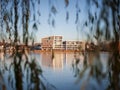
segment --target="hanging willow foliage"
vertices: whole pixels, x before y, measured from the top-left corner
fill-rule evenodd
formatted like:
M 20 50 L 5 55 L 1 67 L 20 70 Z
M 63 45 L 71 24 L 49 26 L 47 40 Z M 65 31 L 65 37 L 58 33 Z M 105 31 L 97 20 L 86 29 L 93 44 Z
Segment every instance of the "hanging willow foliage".
M 17 43 L 19 39 L 18 37 L 20 36 L 19 33 L 20 29 L 22 29 L 23 33 L 23 43 L 27 45 L 29 38 L 29 29 L 28 31 L 30 18 L 31 16 L 35 16 L 36 14 L 37 13 L 32 11 L 35 9 L 35 5 L 36 3 L 32 0 L 1 0 L 0 3 L 0 20 L 1 24 L 0 26 L 0 30 L 4 30 L 4 32 L 6 28 L 6 32 L 9 33 L 9 40 L 10 38 L 12 42 Z M 36 19 L 34 19 L 35 24 L 34 22 L 33 26 L 35 27 L 32 27 L 37 29 L 36 23 Z M 40 0 L 36 0 L 36 1 L 38 4 L 39 6 L 40 4 Z M 17 28 L 20 26 L 22 25 L 22 27 L 21 28 Z M 38 15 L 40 15 L 40 13 L 38 10 Z M 11 33 L 13 33 L 12 37 L 11 34 Z M 14 34 L 14 38 L 13 36 Z
M 87 6 L 85 10 L 82 10 L 88 14 L 86 18 L 87 18 L 83 24 L 84 26 L 89 28 L 90 33 L 87 35 L 89 40 L 90 40 L 90 38 L 95 39 L 99 42 L 103 40 L 101 39 L 104 38 L 106 40 L 112 40 L 111 46 L 112 51 L 112 56 L 109 60 L 109 67 L 108 74 L 110 82 L 109 87 L 108 85 L 108 90 L 120 90 L 120 54 L 118 48 L 120 37 L 120 0 L 85 0 Z M 36 8 L 39 8 L 35 6 L 37 5 L 41 5 L 40 0 L 0 0 L 0 36 L 3 42 L 5 42 L 5 41 L 7 34 L 9 35 L 9 39 L 10 43 L 17 47 L 14 48 L 17 49 L 18 49 L 17 45 L 19 41 L 19 37 L 20 37 L 23 39 L 23 43 L 26 45 L 28 45 L 29 39 L 30 39 L 29 30 L 30 19 L 32 18 L 34 22 L 33 25 L 33 30 L 37 30 L 38 28 L 38 24 L 36 18 L 36 16 L 41 16 L 42 12 L 39 11 L 35 12 Z M 49 1 L 48 8 L 49 6 L 48 24 L 52 26 L 53 27 L 55 27 L 55 15 L 59 12 L 56 5 L 55 1 L 62 1 L 60 0 L 47 0 Z M 100 71 L 101 66 L 99 67 L 100 64 L 97 63 L 96 65 L 91 65 L 90 76 L 96 76 L 97 79 L 98 77 L 98 81 L 100 80 L 102 76 L 104 76 Z M 73 0 L 76 2 L 75 6 L 76 10 L 75 17 L 76 17 L 75 21 L 76 25 L 80 25 L 79 24 L 80 17 L 79 17 L 81 10 L 80 5 L 81 0 Z M 17 81 L 17 79 L 19 76 L 19 73 L 18 75 L 19 72 L 21 76 L 21 72 L 20 63 L 17 64 L 15 60 L 16 60 L 16 56 L 20 58 L 19 62 L 20 62 L 22 56 L 20 55 L 22 54 L 16 51 L 12 54 L 15 55 L 16 55 L 14 59 L 14 64 L 19 68 L 16 68 L 18 72 L 15 73 L 17 77 L 15 77 Z M 66 20 L 67 22 L 70 17 L 68 10 L 68 7 L 71 2 L 69 1 L 71 0 L 64 0 L 65 7 L 66 11 Z M 32 66 L 31 71 L 36 67 L 32 67 L 36 64 L 33 61 L 31 65 L 30 63 L 29 65 L 31 68 Z M 21 89 L 21 84 L 17 83 L 16 83 L 18 87 L 17 88 Z M 95 4 L 95 11 L 93 14 L 92 10 L 93 12 L 92 8 Z M 24 35 L 20 36 L 20 30 L 22 30 L 23 34 Z M 103 25 L 105 26 L 101 28 L 101 23 L 105 24 Z M 99 52 L 95 53 L 99 58 Z M 38 69 L 34 69 L 37 71 L 34 73 L 38 73 Z M 38 75 L 37 77 L 33 77 L 37 80 L 38 80 Z M 77 60 L 76 64 L 78 65 L 79 61 Z M 38 89 L 38 85 L 36 85 L 36 90 Z M 85 71 L 87 66 L 86 64 Z M 22 81 L 21 79 L 20 77 L 20 81 Z M 20 28 L 18 27 L 23 26 Z M 113 35 L 110 34 L 112 33 Z M 98 74 L 99 72 L 99 76 Z

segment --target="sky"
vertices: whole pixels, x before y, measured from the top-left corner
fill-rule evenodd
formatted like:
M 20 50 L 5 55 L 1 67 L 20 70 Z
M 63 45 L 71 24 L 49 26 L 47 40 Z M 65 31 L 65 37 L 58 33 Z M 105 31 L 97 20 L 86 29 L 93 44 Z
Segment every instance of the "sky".
M 55 15 L 53 15 L 53 17 L 55 20 L 55 27 L 52 27 L 52 26 L 48 24 L 48 20 L 50 8 L 49 7 L 48 0 L 41 0 L 40 6 L 35 6 L 38 7 L 36 10 L 37 12 L 37 9 L 39 9 L 41 13 L 41 15 L 42 16 L 38 17 L 35 18 L 40 20 L 40 24 L 38 25 L 38 29 L 35 34 L 36 38 L 35 36 L 35 42 L 41 42 L 41 38 L 54 35 L 58 35 L 63 36 L 63 40 L 85 40 L 86 36 L 85 38 L 85 33 L 86 32 L 82 31 L 82 23 L 83 24 L 82 22 L 85 20 L 86 16 L 85 12 L 84 11 L 85 8 L 85 4 L 84 0 L 80 0 L 80 4 L 79 5 L 81 9 L 81 11 L 79 15 L 80 19 L 79 26 L 80 26 L 79 29 L 79 30 L 78 32 L 76 28 L 77 24 L 75 24 L 76 16 L 76 12 L 75 3 L 76 5 L 75 1 L 77 0 L 69 0 L 69 4 L 67 8 L 65 6 L 64 0 L 53 0 L 53 4 L 54 4 L 57 10 L 57 14 Z M 66 14 L 67 10 L 69 13 L 69 18 L 67 22 L 66 20 Z M 32 29 L 31 27 L 30 29 Z
M 68 40 L 78 40 L 82 41 L 87 40 L 86 34 L 89 33 L 93 33 L 91 32 L 90 32 L 89 27 L 84 27 L 83 29 L 84 23 L 87 19 L 88 21 L 88 10 L 89 8 L 86 3 L 87 0 L 69 0 L 69 3 L 67 7 L 66 8 L 65 1 L 66 0 L 40 0 L 40 5 L 37 4 L 39 3 L 35 0 L 31 0 L 35 3 L 35 9 L 32 8 L 32 4 L 30 4 L 30 13 L 29 22 L 29 26 L 28 31 L 29 29 L 29 35 L 33 34 L 33 36 L 35 40 L 35 42 L 39 43 L 41 42 L 41 38 L 45 38 L 44 37 L 56 35 L 63 36 L 63 41 Z M 19 3 L 18 5 L 19 9 L 18 8 L 19 17 L 18 24 L 19 36 L 22 42 L 22 36 L 21 38 L 23 32 L 22 25 L 22 8 Z M 57 11 L 58 12 L 54 15 L 52 12 L 52 17 L 55 21 L 55 27 L 51 26 L 53 25 L 48 24 L 49 15 L 50 11 L 52 5 L 54 5 Z M 12 10 L 13 14 L 11 17 L 13 17 L 12 18 L 14 22 L 14 7 L 12 7 L 12 4 L 13 3 L 9 2 L 8 7 L 8 12 Z M 76 10 L 77 12 L 76 5 L 76 1 L 78 4 L 79 9 L 80 7 L 80 11 L 78 15 L 80 17 L 77 19 L 78 21 L 77 25 L 75 22 L 76 20 Z M 33 19 L 33 13 L 37 13 L 39 10 L 40 12 L 40 16 L 38 16 L 38 14 L 35 15 L 35 22 Z M 37 30 L 34 30 L 32 27 L 34 23 L 37 23 Z M 66 12 L 70 13 L 69 14 L 69 18 L 70 19 L 66 20 Z M 95 11 L 96 9 L 93 5 L 91 10 Z M 50 5 L 49 1 L 52 1 L 51 6 Z M 9 8 L 10 7 L 12 8 Z M 6 32 L 5 33 L 6 35 Z
M 31 0 L 30 3 L 30 11 L 29 24 L 28 22 L 29 28 L 28 27 L 29 33 L 29 35 L 33 34 L 34 40 L 35 42 L 39 43 L 41 42 L 41 38 L 45 38 L 44 37 L 56 35 L 63 36 L 63 41 L 68 40 L 76 40 L 85 41 L 89 39 L 87 36 L 90 36 L 90 39 L 95 39 L 94 36 L 96 35 L 97 23 L 98 22 L 96 22 L 100 14 L 100 13 L 102 6 L 102 0 L 98 0 L 99 6 L 101 7 L 97 8 L 94 1 L 94 5 L 92 1 L 91 2 L 88 0 L 68 0 L 69 2 L 68 6 L 66 8 L 65 1 L 66 0 L 40 0 L 40 4 L 39 6 L 37 0 Z M 22 4 L 20 3 L 18 3 L 18 12 L 19 16 L 18 23 L 18 29 L 19 37 L 17 38 L 20 38 L 22 43 L 23 40 L 21 36 L 23 36 L 23 29 L 22 24 L 23 26 L 22 19 Z M 8 14 L 10 14 L 13 21 L 14 23 L 14 11 L 13 2 L 10 2 L 6 4 L 7 6 L 7 10 Z M 103 30 L 104 30 L 105 26 L 105 25 L 104 21 L 100 21 L 100 29 Z M 55 23 L 55 24 L 54 28 L 51 24 L 48 24 L 48 20 L 50 19 L 51 20 L 50 21 L 54 19 Z M 88 13 L 89 11 L 92 17 L 94 17 L 94 22 L 96 23 L 91 23 L 90 20 Z M 53 4 L 56 9 L 56 14 L 51 13 L 51 10 L 51 6 L 53 6 Z M 7 36 L 8 39 L 9 35 L 3 35 L 6 34 L 6 30 L 4 30 L 4 34 L 0 32 L 0 38 L 3 38 L 3 36 Z M 79 18 L 77 19 L 78 21 L 79 22 L 75 23 L 76 19 L 76 14 L 78 10 L 79 11 L 78 15 Z M 37 30 L 34 30 L 33 28 L 33 24 L 36 23 L 37 23 Z M 69 18 L 70 19 L 66 20 L 66 15 L 67 11 L 69 14 Z M 33 2 L 35 3 L 35 7 L 33 10 L 31 2 L 32 3 Z M 12 30 L 14 31 L 14 27 L 11 21 L 10 26 L 13 26 Z M 81 9 L 79 10 L 76 7 L 76 6 L 76 1 L 78 5 L 78 7 Z M 35 12 L 35 20 L 33 19 L 33 15 Z M 50 12 L 51 14 L 51 18 L 48 17 Z M 40 16 L 36 13 L 38 13 L 39 10 L 40 12 Z M 85 26 L 85 24 L 86 20 L 88 25 Z M 111 18 L 110 14 L 109 16 L 108 14 L 108 18 Z M 53 2 L 50 5 L 49 1 Z M 6 27 L 6 23 L 3 27 L 4 28 Z M 95 14 L 97 18 L 95 21 Z M 89 7 L 88 3 L 89 1 L 90 5 Z M 11 37 L 14 38 L 14 35 Z M 23 1 L 21 0 L 20 0 L 20 2 Z M 5 7 L 6 6 L 2 7 L 5 8 Z M 110 27 L 109 27 L 109 28 L 113 29 Z M 102 33 L 106 34 L 104 32 Z M 12 11 L 12 16 L 11 14 Z M 31 43 L 32 39 L 30 42 Z M 92 25 L 92 29 L 91 27 Z M 1 26 L 0 28 L 1 30 Z M 110 33 L 112 33 L 111 31 Z M 27 38 L 27 35 L 26 36 Z M 103 36 L 104 38 L 104 35 Z

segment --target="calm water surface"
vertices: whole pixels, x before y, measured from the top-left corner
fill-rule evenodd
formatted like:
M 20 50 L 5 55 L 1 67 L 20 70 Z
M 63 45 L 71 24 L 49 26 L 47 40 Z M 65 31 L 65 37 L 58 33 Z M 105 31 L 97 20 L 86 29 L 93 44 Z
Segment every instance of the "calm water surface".
M 37 63 L 42 69 L 42 77 L 40 74 L 39 76 L 44 84 L 47 90 L 79 90 L 84 88 L 86 90 L 91 90 L 93 89 L 98 90 L 102 90 L 106 89 L 106 84 L 107 86 L 108 82 L 107 78 L 105 78 L 99 82 L 94 77 L 90 77 L 89 79 L 86 77 L 90 76 L 89 72 L 90 70 L 88 69 L 92 67 L 90 67 L 86 70 L 82 78 L 80 77 L 80 73 L 83 69 L 84 68 L 83 64 L 85 59 L 86 58 L 91 60 L 98 59 L 98 57 L 102 65 L 102 68 L 100 67 L 103 71 L 104 72 L 106 72 L 107 68 L 107 62 L 109 54 L 104 52 L 101 52 L 99 56 L 99 57 L 93 53 L 90 53 L 85 56 L 85 53 L 62 53 L 54 52 L 54 55 L 51 54 L 53 53 L 49 53 L 45 52 L 47 53 L 32 53 L 28 54 L 28 60 L 35 59 Z M 7 90 L 11 90 L 15 89 L 15 80 L 14 67 L 11 68 L 10 71 L 4 68 L 9 68 L 12 62 L 13 62 L 13 58 L 8 57 L 10 56 L 9 54 L 4 57 L 4 53 L 0 53 L 0 90 L 5 87 Z M 21 68 L 23 73 L 22 78 L 22 86 L 23 90 L 26 90 L 30 89 L 28 88 L 29 86 L 30 80 L 26 79 L 31 76 L 27 74 L 29 70 L 24 70 L 25 64 L 24 66 L 25 61 L 24 60 L 21 64 Z M 79 60 L 79 62 L 76 66 L 74 65 L 77 61 L 75 60 Z M 93 64 L 92 61 L 89 61 L 88 65 Z M 96 65 L 98 64 L 94 62 Z M 26 56 L 22 57 L 25 58 L 25 57 Z M 10 78 L 11 76 L 11 80 Z M 12 85 L 11 83 L 12 81 Z M 30 85 L 32 85 L 31 83 Z

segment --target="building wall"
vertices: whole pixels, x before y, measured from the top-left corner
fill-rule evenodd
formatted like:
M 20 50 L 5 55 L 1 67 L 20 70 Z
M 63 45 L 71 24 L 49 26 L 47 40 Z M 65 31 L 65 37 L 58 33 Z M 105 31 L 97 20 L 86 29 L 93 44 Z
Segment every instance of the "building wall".
M 61 48 L 62 46 L 62 36 L 49 36 L 51 37 L 42 38 L 42 49 L 48 50 L 53 49 L 63 49 Z
M 85 43 L 80 41 L 64 41 L 63 44 L 63 48 L 66 50 L 85 50 Z
M 77 41 L 62 41 L 62 36 L 49 36 L 51 37 L 42 38 L 41 42 L 42 41 L 41 45 L 42 49 L 42 50 L 46 50 L 57 49 L 55 50 L 59 49 L 58 50 L 62 49 L 63 50 L 85 50 L 85 42 Z
M 62 36 L 54 36 L 53 47 L 53 49 L 61 49 L 62 43 Z

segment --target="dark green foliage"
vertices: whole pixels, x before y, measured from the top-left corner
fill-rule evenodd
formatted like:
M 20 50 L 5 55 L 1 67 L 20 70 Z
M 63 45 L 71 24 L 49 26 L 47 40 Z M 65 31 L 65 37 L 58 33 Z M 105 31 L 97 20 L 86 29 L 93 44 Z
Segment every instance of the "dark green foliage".
M 54 7 L 56 6 L 52 6 L 51 8 L 51 12 L 55 15 L 57 12 L 56 8 Z
M 66 7 L 68 7 L 69 3 L 69 0 L 64 0 L 65 2 Z

